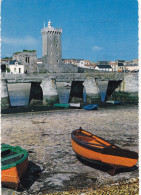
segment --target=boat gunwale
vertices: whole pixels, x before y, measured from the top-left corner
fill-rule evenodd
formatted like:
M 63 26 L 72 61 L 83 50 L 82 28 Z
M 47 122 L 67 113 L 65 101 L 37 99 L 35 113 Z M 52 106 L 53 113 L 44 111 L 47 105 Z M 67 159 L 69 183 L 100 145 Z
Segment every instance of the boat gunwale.
M 87 149 L 94 151 L 98 153 L 114 156 L 124 157 L 127 158 L 134 159 L 138 159 L 138 153 L 136 152 L 124 149 L 121 148 L 112 144 L 109 146 L 104 145 L 106 146 L 102 148 L 95 147 L 93 146 L 88 144 L 84 141 L 79 140 L 74 134 L 75 132 L 80 130 L 81 131 L 83 130 L 84 131 L 92 135 L 93 135 L 93 134 L 80 128 L 80 129 L 75 130 L 71 133 L 71 137 L 74 142 L 79 145 Z M 109 142 L 102 138 L 94 135 L 94 136 L 103 140 L 110 144 Z M 120 156 L 119 154 L 120 152 Z M 113 146 L 115 147 L 112 147 Z
M 18 151 L 20 155 L 23 154 L 22 158 L 18 160 L 15 162 L 9 163 L 11 164 L 2 165 L 2 162 L 1 165 L 1 171 L 4 170 L 9 169 L 13 167 L 15 167 L 23 162 L 27 159 L 28 159 L 28 152 L 24 149 L 23 149 L 19 146 L 11 146 L 7 144 L 3 144 L 2 143 L 1 148 L 3 147 L 4 149 L 4 147 L 10 149 L 10 150 L 18 153 Z M 5 158 L 5 160 L 8 160 L 8 158 Z M 2 156 L 1 159 L 2 160 L 3 160 Z

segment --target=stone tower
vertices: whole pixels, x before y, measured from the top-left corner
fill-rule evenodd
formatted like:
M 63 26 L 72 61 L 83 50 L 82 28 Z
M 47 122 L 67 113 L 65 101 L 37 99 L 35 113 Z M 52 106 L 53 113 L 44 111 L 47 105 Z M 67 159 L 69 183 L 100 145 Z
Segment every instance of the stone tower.
M 42 61 L 44 65 L 44 69 L 47 71 L 52 72 L 59 72 L 61 71 L 62 59 L 62 52 L 61 39 L 62 29 L 53 28 L 51 25 L 51 23 L 49 20 L 47 28 L 44 23 L 44 29 L 41 29 L 42 39 Z

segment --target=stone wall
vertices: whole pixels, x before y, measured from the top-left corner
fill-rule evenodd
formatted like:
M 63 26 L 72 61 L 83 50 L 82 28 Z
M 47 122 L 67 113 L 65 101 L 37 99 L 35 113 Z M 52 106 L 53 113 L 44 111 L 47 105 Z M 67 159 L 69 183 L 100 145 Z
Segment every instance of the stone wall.
M 37 56 L 36 51 L 30 52 L 26 51 L 24 52 L 20 52 L 14 53 L 12 59 L 15 60 L 16 60 L 22 63 L 22 65 L 23 63 L 25 68 L 24 69 L 28 72 L 26 73 L 30 73 L 37 72 Z
M 117 101 L 125 102 L 130 103 L 138 103 L 138 98 L 139 86 L 138 77 L 138 73 L 127 73 L 129 74 L 124 74 L 124 79 L 119 86 L 114 92 L 110 98 L 108 98 L 110 99 L 108 100 L 113 99 Z

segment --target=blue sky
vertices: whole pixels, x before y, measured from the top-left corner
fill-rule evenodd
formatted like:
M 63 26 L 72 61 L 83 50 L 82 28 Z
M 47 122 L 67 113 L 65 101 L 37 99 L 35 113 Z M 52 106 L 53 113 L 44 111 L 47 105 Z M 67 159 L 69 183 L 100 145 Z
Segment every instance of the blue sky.
M 45 20 L 46 26 L 50 19 L 54 28 L 63 28 L 62 39 L 62 58 L 73 58 L 89 60 L 95 62 L 99 60 L 114 60 L 121 59 L 130 60 L 138 58 L 138 4 L 137 0 L 2 0 L 1 23 L 2 32 L 1 30 L 2 42 L 2 57 L 8 56 L 12 56 L 13 53 L 25 49 L 36 49 L 38 58 L 42 56 L 42 42 L 41 31 Z

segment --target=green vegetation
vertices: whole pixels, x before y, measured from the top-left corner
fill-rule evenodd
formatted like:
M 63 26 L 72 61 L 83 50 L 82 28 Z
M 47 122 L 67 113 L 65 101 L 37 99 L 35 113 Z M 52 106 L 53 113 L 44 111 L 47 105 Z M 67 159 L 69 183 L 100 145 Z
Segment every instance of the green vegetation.
M 12 57 L 5 57 L 2 59 L 12 59 Z
M 24 48 L 23 52 L 36 52 L 36 50 L 25 50 Z
M 18 54 L 22 52 L 16 52 L 12 54 Z
M 10 70 L 7 66 L 6 68 L 6 71 L 9 72 L 10 72 Z
M 23 52 L 32 52 L 36 52 L 36 50 L 28 50 L 24 49 Z M 23 53 L 21 52 L 16 52 L 13 54 L 18 54 Z

